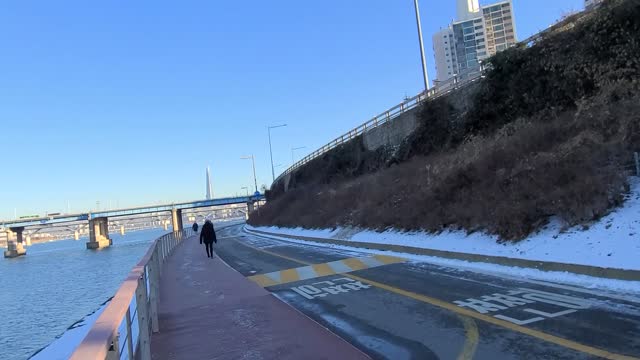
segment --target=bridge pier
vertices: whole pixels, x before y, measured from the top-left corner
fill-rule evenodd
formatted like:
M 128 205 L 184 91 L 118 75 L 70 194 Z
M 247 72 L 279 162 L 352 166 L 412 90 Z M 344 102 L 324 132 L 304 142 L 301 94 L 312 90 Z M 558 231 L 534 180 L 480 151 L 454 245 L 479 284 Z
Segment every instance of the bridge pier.
M 4 258 L 14 258 L 20 256 L 26 255 L 26 251 L 23 244 L 23 235 L 24 227 L 9 228 L 11 229 L 7 233 L 7 249 L 4 253 Z M 16 233 L 16 240 L 11 240 L 11 233 Z
M 181 231 L 183 228 L 182 209 L 172 209 L 171 212 L 171 217 L 172 227 L 174 232 L 179 231 Z
M 97 249 L 107 247 L 112 245 L 112 241 L 109 237 L 108 222 L 108 218 L 104 217 L 89 220 L 89 226 L 90 238 L 86 245 L 87 249 Z

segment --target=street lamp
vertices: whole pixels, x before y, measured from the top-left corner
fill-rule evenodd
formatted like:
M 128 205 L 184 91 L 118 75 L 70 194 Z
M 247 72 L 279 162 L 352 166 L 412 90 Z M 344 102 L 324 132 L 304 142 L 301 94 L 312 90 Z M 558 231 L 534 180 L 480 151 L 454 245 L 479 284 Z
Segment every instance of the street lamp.
M 303 146 L 301 147 L 292 148 L 291 150 L 292 162 L 292 165 L 295 164 L 294 153 L 295 150 L 297 150 L 306 148 L 306 146 Z
M 242 187 L 240 188 L 246 190 L 246 196 L 249 197 L 248 188 L 249 187 L 244 186 L 246 187 Z
M 240 158 L 243 159 L 251 159 L 253 168 L 253 174 L 254 178 L 255 188 L 256 193 L 258 193 L 257 181 L 255 169 L 255 163 L 254 156 L 252 155 L 248 156 L 244 156 Z
M 414 5 L 415 9 L 418 34 L 420 47 L 422 66 L 424 81 L 425 91 L 429 90 L 429 83 L 427 69 L 425 54 L 424 47 L 422 32 L 421 26 L 420 15 L 418 0 L 414 0 Z
M 275 128 L 284 127 L 288 125 L 286 124 L 280 124 L 282 125 L 268 126 L 269 143 L 270 151 L 271 164 L 272 170 L 272 182 L 275 181 L 275 173 L 273 163 L 272 148 L 271 141 L 270 130 Z

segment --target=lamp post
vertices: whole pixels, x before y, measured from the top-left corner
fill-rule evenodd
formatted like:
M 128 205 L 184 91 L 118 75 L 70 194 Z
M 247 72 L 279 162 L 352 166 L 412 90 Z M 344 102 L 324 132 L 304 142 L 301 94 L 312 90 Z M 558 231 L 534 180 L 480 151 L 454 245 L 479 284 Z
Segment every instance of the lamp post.
M 291 150 L 292 162 L 292 167 L 294 163 L 295 165 L 294 152 L 296 150 L 303 149 L 307 147 L 305 146 L 303 146 L 301 147 L 292 148 Z
M 241 187 L 242 190 L 246 190 L 246 196 L 249 197 L 248 187 L 244 186 L 246 187 Z
M 270 155 L 272 171 L 272 182 L 275 181 L 275 173 L 273 163 L 272 149 L 271 138 L 270 133 L 271 129 L 279 128 L 280 127 L 284 127 L 288 125 L 286 124 L 280 124 L 282 125 L 268 126 L 269 145 L 270 149 Z
M 419 41 L 421 56 L 422 66 L 424 81 L 425 91 L 429 90 L 429 81 L 428 77 L 426 60 L 425 55 L 423 39 L 421 26 L 420 15 L 418 0 L 414 0 L 414 5 L 415 9 L 417 26 L 418 32 Z
M 252 155 L 248 156 L 244 156 L 240 158 L 243 159 L 251 159 L 252 163 L 254 180 L 255 185 L 255 189 L 256 193 L 258 192 L 257 181 L 255 169 L 255 163 L 254 156 Z

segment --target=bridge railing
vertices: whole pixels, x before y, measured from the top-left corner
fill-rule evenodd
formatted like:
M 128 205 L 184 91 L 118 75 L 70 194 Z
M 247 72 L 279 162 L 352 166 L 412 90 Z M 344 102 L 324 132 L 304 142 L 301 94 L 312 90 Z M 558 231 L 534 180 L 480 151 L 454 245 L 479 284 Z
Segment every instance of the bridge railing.
M 144 360 L 151 359 L 150 346 L 151 333 L 159 332 L 158 315 L 159 289 L 160 273 L 164 262 L 177 245 L 195 233 L 190 229 L 167 234 L 155 240 L 145 255 L 129 274 L 115 295 L 93 325 L 86 336 L 70 357 L 75 360 L 89 360 L 140 359 Z
M 454 80 L 450 86 L 442 87 L 434 87 L 413 97 L 405 99 L 405 101 L 391 108 L 349 131 L 338 137 L 316 150 L 295 163 L 276 178 L 274 183 L 276 183 L 284 177 L 313 160 L 321 156 L 331 150 L 373 129 L 390 122 L 404 113 L 417 107 L 425 101 L 430 101 L 450 93 L 459 88 L 464 87 L 480 79 L 482 75 L 481 71 L 470 75 L 469 78 L 460 81 Z

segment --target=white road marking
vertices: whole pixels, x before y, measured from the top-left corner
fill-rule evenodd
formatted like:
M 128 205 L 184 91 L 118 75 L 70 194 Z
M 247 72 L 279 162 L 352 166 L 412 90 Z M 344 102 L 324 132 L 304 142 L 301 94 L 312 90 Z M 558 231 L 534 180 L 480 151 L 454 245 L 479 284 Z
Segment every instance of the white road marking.
M 553 313 L 539 310 L 528 307 L 521 310 L 526 313 L 537 315 L 537 316 L 522 319 L 513 315 L 498 314 L 493 316 L 497 318 L 511 322 L 518 325 L 525 325 L 531 323 L 574 313 L 580 309 L 587 309 L 594 303 L 591 300 L 537 290 L 524 288 L 515 289 L 510 291 L 506 294 L 495 293 L 491 295 L 479 297 L 481 299 L 471 298 L 470 299 L 453 301 L 457 306 L 472 309 L 482 314 L 486 314 L 519 307 L 525 305 L 540 303 L 550 304 L 565 309 Z
M 339 261 L 335 261 L 326 263 L 329 267 L 337 273 L 346 273 L 354 271 L 355 270 L 351 268 L 345 264 L 340 260 Z
M 336 295 L 353 291 L 357 291 L 371 288 L 371 285 L 352 279 L 342 277 L 344 278 L 336 278 L 329 281 L 324 281 L 313 283 L 313 285 L 305 285 L 289 288 L 293 291 L 307 299 L 312 300 L 316 298 L 322 298 L 331 295 Z
M 319 277 L 319 276 L 314 269 L 310 266 L 304 266 L 306 267 L 301 267 L 296 269 L 299 276 L 300 280 L 305 280 Z
M 275 272 L 264 274 L 266 276 L 275 282 L 278 283 L 282 282 L 281 275 L 282 274 L 278 271 L 276 272 Z

